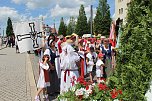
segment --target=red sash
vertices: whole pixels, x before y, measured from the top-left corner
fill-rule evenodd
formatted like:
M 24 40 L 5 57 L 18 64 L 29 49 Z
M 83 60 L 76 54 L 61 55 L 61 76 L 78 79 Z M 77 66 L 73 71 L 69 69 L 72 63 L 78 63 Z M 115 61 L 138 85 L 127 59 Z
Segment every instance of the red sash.
M 49 82 L 50 81 L 49 78 L 49 71 L 44 69 L 43 68 L 44 74 L 44 76 L 45 82 Z
M 84 58 L 81 58 L 80 61 L 80 75 L 83 79 L 84 77 Z M 81 48 L 80 51 L 85 51 L 85 50 Z
M 80 59 L 81 65 L 81 77 L 84 78 L 84 59 L 82 58 Z
M 47 70 L 43 69 L 44 72 L 44 76 L 45 82 L 49 82 L 50 81 L 49 76 L 49 70 Z M 40 64 L 39 66 L 39 76 L 40 74 Z

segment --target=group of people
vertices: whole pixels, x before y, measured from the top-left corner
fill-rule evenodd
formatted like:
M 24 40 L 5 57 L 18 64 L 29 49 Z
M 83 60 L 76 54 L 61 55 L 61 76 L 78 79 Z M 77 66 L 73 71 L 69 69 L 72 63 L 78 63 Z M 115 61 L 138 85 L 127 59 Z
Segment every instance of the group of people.
M 2 37 L 0 35 L 0 46 L 1 48 L 2 44 L 5 44 L 7 48 L 8 47 L 12 47 L 12 49 L 15 45 L 16 49 L 16 53 L 19 53 L 19 49 L 16 41 L 15 40 L 15 36 L 14 35 L 10 35 L 12 36 Z
M 39 95 L 42 90 L 43 92 L 43 97 L 47 99 L 48 95 L 53 95 L 57 93 L 60 94 L 66 92 L 77 83 L 77 78 L 79 77 L 84 78 L 88 75 L 90 79 L 89 82 L 93 83 L 94 82 L 93 78 L 94 74 L 96 75 L 97 79 L 97 83 L 101 83 L 100 82 L 102 78 L 107 78 L 107 75 L 106 68 L 114 68 L 115 66 L 115 62 L 114 58 L 115 54 L 114 48 L 109 41 L 109 39 L 104 37 L 98 40 L 93 41 L 90 41 L 86 38 L 79 38 L 79 36 L 74 33 L 70 36 L 63 37 L 62 35 L 58 36 L 51 35 L 44 40 L 44 47 L 42 47 L 41 52 L 39 66 L 39 77 L 37 85 L 38 89 L 39 88 L 36 94 L 35 99 L 37 101 L 39 101 Z
M 13 35 L 9 36 L 8 36 L 6 40 L 6 47 L 9 46 L 7 47 L 12 47 L 12 49 L 15 45 L 15 36 Z

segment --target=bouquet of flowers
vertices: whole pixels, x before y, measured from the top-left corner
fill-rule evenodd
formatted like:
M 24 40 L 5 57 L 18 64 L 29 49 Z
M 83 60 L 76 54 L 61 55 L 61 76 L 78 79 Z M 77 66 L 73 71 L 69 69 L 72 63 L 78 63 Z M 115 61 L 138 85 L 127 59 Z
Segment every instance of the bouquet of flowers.
M 65 99 L 67 101 L 100 101 L 98 100 L 103 101 L 120 101 L 121 99 L 122 91 L 117 89 L 118 88 L 115 88 L 113 89 L 108 86 L 108 81 L 107 83 L 105 79 L 103 79 L 100 81 L 101 82 L 97 84 L 93 83 L 93 84 L 89 82 L 86 82 L 83 78 L 79 77 L 77 80 L 77 84 L 71 88 L 70 87 L 69 91 L 62 94 L 58 96 L 58 100 Z

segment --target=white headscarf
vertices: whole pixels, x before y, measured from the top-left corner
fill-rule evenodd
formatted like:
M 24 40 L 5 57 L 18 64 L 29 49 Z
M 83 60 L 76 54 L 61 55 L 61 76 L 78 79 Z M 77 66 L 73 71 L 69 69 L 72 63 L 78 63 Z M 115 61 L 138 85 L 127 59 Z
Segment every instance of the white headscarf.
M 62 48 L 62 52 L 60 56 L 61 58 L 61 68 L 64 69 L 77 69 L 76 62 L 80 60 L 80 59 L 79 55 L 75 52 L 74 48 L 69 44 L 65 44 Z

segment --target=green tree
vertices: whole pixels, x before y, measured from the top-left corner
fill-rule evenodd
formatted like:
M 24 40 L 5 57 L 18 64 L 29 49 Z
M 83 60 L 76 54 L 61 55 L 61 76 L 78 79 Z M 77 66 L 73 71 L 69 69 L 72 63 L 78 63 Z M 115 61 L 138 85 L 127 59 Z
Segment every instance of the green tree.
M 59 29 L 58 33 L 61 35 L 66 36 L 66 32 L 67 28 L 65 23 L 64 22 L 63 16 L 60 21 Z
M 127 23 L 124 27 L 120 42 L 120 51 L 118 55 L 117 56 L 117 63 L 116 70 L 110 80 L 111 86 L 118 86 L 123 92 L 122 100 L 125 101 L 146 101 L 145 94 L 147 90 L 148 90 L 150 86 L 150 82 L 152 79 L 152 40 L 151 42 L 152 36 L 152 29 L 151 24 L 152 26 L 152 12 L 151 14 L 152 8 L 152 0 L 132 0 L 128 9 L 127 20 L 126 18 Z
M 82 5 L 80 6 L 79 15 L 77 19 L 76 29 L 75 32 L 80 36 L 82 36 L 84 34 L 89 33 L 88 29 L 87 18 L 85 13 L 84 6 Z
M 70 21 L 67 27 L 67 33 L 65 34 L 70 35 L 73 33 L 74 33 L 75 29 L 75 21 L 74 17 L 70 17 Z
M 7 36 L 11 36 L 14 35 L 12 24 L 11 18 L 9 16 L 7 22 L 6 34 Z
M 97 12 L 95 17 L 94 20 L 94 31 L 96 34 L 109 35 L 111 22 L 110 13 L 110 8 L 108 4 L 107 5 L 107 0 L 99 0 L 99 4 L 97 8 Z

